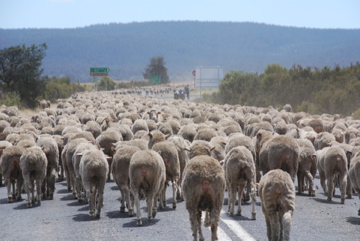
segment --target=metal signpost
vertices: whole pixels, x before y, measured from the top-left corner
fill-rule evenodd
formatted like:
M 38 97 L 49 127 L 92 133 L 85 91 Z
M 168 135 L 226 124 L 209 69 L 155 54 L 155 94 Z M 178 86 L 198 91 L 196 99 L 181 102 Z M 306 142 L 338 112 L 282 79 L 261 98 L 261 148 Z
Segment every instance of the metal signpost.
M 93 83 L 94 81 L 96 88 L 96 92 L 97 90 L 97 84 L 96 77 L 99 76 L 108 76 L 110 71 L 111 70 L 107 67 L 91 67 L 90 70 L 90 76 L 93 76 Z

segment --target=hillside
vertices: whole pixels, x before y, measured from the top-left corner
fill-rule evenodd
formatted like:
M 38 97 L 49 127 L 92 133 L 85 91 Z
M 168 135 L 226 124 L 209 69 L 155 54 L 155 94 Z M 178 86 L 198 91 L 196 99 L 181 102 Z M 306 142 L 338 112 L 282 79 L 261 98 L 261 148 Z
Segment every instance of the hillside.
M 219 22 L 176 21 L 172 22 L 144 22 L 140 23 L 95 25 L 81 28 L 69 29 L 0 29 L 0 49 L 25 43 L 26 45 L 47 43 L 48 47 L 47 54 L 43 62 L 45 75 L 70 76 L 73 82 L 77 79 L 83 82 L 88 82 L 93 79 L 89 75 L 89 67 L 107 67 L 111 69 L 110 75 L 113 79 L 126 80 L 143 80 L 142 74 L 151 57 L 158 56 L 163 56 L 166 62 L 166 66 L 171 80 L 192 80 L 191 71 L 197 66 L 223 66 L 225 72 L 232 70 L 239 70 L 247 72 L 262 72 L 268 64 L 277 63 L 289 69 L 293 64 L 321 68 L 325 66 L 335 67 L 333 65 L 347 66 L 360 60 L 360 29 L 351 30 L 333 29 L 314 29 L 287 27 L 253 23 Z

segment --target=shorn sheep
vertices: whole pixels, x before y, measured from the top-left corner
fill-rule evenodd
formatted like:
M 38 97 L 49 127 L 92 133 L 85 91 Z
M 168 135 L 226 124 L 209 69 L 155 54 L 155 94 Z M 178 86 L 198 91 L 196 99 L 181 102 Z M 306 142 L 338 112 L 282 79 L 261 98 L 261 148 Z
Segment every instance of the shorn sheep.
M 261 201 L 261 205 L 263 213 L 265 217 L 267 229 L 267 234 L 268 240 L 283 240 L 285 241 L 290 239 L 291 218 L 295 209 L 295 187 L 290 175 L 280 169 L 276 169 L 268 172 L 263 176 L 260 182 L 258 191 Z
M 0 159 L 0 168 L 3 174 L 6 185 L 7 183 L 8 201 L 9 203 L 13 202 L 13 198 L 17 198 L 17 200 L 21 200 L 21 190 L 23 183 L 23 178 L 22 173 L 20 167 L 20 158 L 24 150 L 24 148 L 17 146 L 10 146 L 3 150 L 2 151 L 2 155 Z M 10 191 L 12 186 L 12 192 Z M 15 187 L 15 182 L 16 184 L 16 190 Z
M 231 149 L 225 158 L 224 166 L 225 174 L 225 178 L 227 184 L 229 199 L 228 211 L 232 217 L 234 214 L 234 209 L 236 198 L 236 194 L 238 194 L 238 206 L 237 215 L 241 215 L 242 210 L 241 205 L 241 198 L 246 184 L 248 184 L 247 187 L 249 189 L 252 202 L 252 219 L 255 220 L 256 218 L 255 201 L 256 203 L 256 182 L 255 165 L 252 154 L 246 147 L 242 146 L 238 146 Z
M 130 185 L 131 193 L 133 194 L 136 207 L 137 218 L 136 222 L 138 226 L 142 225 L 140 205 L 140 192 L 142 192 L 146 198 L 148 213 L 148 219 L 151 220 L 156 216 L 157 210 L 157 201 L 160 196 L 165 184 L 166 172 L 165 166 L 162 157 L 158 153 L 153 150 L 142 150 L 135 153 L 132 157 L 130 161 L 129 171 L 130 181 Z M 161 201 L 160 203 L 161 207 L 162 207 Z
M 102 151 L 95 148 L 91 148 L 84 151 L 81 158 L 79 167 L 79 171 L 84 189 L 89 200 L 89 218 L 100 218 L 101 208 L 103 204 L 103 198 L 105 185 L 107 178 L 109 170 L 109 165 L 105 155 Z M 96 208 L 96 215 L 95 212 L 95 206 Z
M 20 166 L 24 180 L 24 185 L 27 192 L 28 201 L 27 206 L 32 208 L 32 204 L 35 203 L 34 191 L 35 183 L 36 181 L 36 193 L 37 191 L 36 200 L 38 205 L 41 205 L 41 195 L 42 183 L 46 175 L 47 167 L 47 159 L 45 154 L 39 146 L 35 146 L 26 149 L 23 153 L 20 158 Z M 30 199 L 30 193 L 32 194 Z
M 198 240 L 198 234 L 200 240 L 204 240 L 201 228 L 201 217 L 202 211 L 206 211 L 205 218 L 205 227 L 211 226 L 211 237 L 213 241 L 217 239 L 217 230 L 224 197 L 225 185 L 224 171 L 219 162 L 210 156 L 211 148 L 207 141 L 197 141 L 196 146 L 192 145 L 190 149 L 190 156 L 192 157 L 187 164 L 184 171 L 182 184 L 183 194 L 186 204 L 186 208 L 189 213 L 189 217 L 194 240 Z M 195 153 L 208 153 L 204 155 L 195 156 Z

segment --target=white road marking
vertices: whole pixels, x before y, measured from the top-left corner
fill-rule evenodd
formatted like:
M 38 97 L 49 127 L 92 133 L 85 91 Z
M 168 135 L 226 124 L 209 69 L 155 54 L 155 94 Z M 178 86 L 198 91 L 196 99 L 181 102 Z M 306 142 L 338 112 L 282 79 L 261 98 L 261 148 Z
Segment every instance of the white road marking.
M 223 209 L 221 212 L 221 219 L 240 239 L 240 240 L 249 241 L 256 241 L 250 234 L 246 232 L 246 231 L 238 222 L 227 216 L 226 212 Z

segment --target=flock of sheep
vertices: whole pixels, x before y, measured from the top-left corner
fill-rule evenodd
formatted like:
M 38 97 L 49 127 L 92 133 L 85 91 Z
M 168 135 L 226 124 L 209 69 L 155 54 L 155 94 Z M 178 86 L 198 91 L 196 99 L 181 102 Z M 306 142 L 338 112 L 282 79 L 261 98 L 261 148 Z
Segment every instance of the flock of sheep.
M 105 183 L 112 177 L 121 192 L 120 213 L 128 209 L 129 216 L 133 216 L 135 207 L 137 225 L 142 225 L 139 199 L 146 198 L 149 221 L 155 217 L 158 207 L 163 208 L 166 204 L 166 189 L 170 181 L 172 189 L 172 208 L 176 208 L 178 199 L 184 200 L 188 211 L 194 240 L 204 240 L 201 228 L 201 213 L 205 211 L 205 227 L 211 227 L 211 239 L 216 241 L 219 218 L 224 199 L 224 192 L 228 192 L 228 215 L 243 215 L 241 203 L 252 200 L 251 219 L 256 219 L 255 200 L 259 196 L 267 227 L 268 240 L 289 240 L 292 215 L 295 209 L 295 180 L 297 176 L 299 194 L 306 191 L 311 196 L 316 195 L 313 179 L 318 171 L 323 190 L 332 201 L 335 184 L 340 187 L 342 205 L 355 189 L 360 196 L 360 121 L 335 115 L 310 115 L 303 112 L 293 113 L 290 105 L 285 105 L 280 111 L 271 107 L 264 108 L 235 105 L 218 105 L 177 100 L 166 101 L 148 97 L 116 92 L 98 92 L 94 93 L 81 93 L 72 98 L 59 100 L 55 108 L 50 108 L 45 100 L 40 111 L 32 116 L 22 116 L 16 107 L 0 106 L 0 170 L 8 190 L 8 202 L 21 199 L 22 189 L 26 191 L 28 208 L 34 204 L 41 205 L 42 198 L 53 199 L 56 179 L 66 179 L 67 187 L 79 202 L 85 201 L 89 203 L 89 214 L 91 218 L 100 217 Z M 239 203 L 235 212 L 236 198 Z

